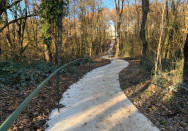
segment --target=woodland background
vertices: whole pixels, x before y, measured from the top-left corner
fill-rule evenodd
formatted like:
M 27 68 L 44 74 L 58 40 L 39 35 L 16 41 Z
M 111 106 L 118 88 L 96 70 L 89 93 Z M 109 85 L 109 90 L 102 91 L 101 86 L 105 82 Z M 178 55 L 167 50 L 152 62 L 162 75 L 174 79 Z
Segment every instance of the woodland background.
M 117 45 L 114 47 L 115 53 L 115 57 L 128 57 L 141 59 L 140 66 L 153 75 L 156 84 L 161 83 L 161 80 L 170 84 L 172 88 L 179 86 L 182 82 L 187 83 L 187 67 L 187 61 L 184 62 L 185 48 L 184 49 L 186 33 L 186 16 L 187 4 L 185 0 L 168 0 L 162 1 L 136 0 L 132 1 L 126 0 L 118 0 L 112 1 L 114 4 L 114 9 L 111 10 L 105 7 L 102 0 L 30 0 L 1 0 L 0 7 L 0 62 L 0 73 L 1 87 L 5 87 L 8 85 L 14 85 L 18 82 L 17 87 L 27 85 L 28 83 L 32 84 L 37 79 L 47 76 L 51 66 L 48 64 L 59 65 L 81 57 L 105 55 L 111 39 L 115 39 Z M 34 68 L 37 64 L 41 68 Z M 176 80 L 174 80 L 172 76 L 176 76 Z
M 179 78 L 177 81 L 173 81 L 173 84 L 181 83 L 184 63 L 184 50 L 186 23 L 186 6 L 187 4 L 185 0 L 168 0 L 162 1 L 136 0 L 132 1 L 126 0 L 119 0 L 111 1 L 115 5 L 112 11 L 104 6 L 103 0 L 57 0 L 1 0 L 0 7 L 0 46 L 1 76 L 1 80 L 4 79 L 4 74 L 6 73 L 15 72 L 9 68 L 15 68 L 15 62 L 20 62 L 27 61 L 28 65 L 32 60 L 45 61 L 60 64 L 65 63 L 74 59 L 82 57 L 101 55 L 106 51 L 110 40 L 115 38 L 116 42 L 115 52 L 115 57 L 124 57 L 141 58 L 141 64 L 147 71 L 151 71 L 155 76 L 162 77 L 166 77 L 165 75 L 175 74 Z M 7 68 L 3 69 L 5 65 Z M 10 79 L 12 77 L 6 77 Z

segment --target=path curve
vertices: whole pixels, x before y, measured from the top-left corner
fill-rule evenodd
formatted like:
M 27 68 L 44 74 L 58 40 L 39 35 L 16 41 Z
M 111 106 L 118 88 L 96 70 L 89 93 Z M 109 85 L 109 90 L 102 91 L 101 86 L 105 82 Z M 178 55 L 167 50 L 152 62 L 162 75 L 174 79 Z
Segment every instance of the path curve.
M 112 59 L 111 64 L 98 68 L 86 74 L 83 78 L 73 85 L 63 94 L 63 98 L 60 103 L 66 106 L 64 108 L 60 109 L 60 113 L 58 113 L 57 109 L 53 110 L 49 118 L 50 120 L 47 122 L 50 126 L 45 130 L 50 131 L 159 131 L 143 114 L 139 113 L 137 109 L 128 99 L 120 88 L 119 79 L 119 72 L 124 68 L 128 66 L 128 62 L 118 59 Z

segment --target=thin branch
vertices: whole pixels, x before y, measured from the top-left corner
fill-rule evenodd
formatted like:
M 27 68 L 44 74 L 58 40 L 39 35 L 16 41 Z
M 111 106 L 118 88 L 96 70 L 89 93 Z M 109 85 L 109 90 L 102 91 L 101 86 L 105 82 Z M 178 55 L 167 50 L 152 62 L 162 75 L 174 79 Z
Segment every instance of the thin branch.
M 27 45 L 21 50 L 21 54 L 24 52 L 29 45 L 31 43 L 27 43 Z
M 120 16 L 121 17 L 123 12 L 124 6 L 124 0 L 122 0 L 122 6 Z

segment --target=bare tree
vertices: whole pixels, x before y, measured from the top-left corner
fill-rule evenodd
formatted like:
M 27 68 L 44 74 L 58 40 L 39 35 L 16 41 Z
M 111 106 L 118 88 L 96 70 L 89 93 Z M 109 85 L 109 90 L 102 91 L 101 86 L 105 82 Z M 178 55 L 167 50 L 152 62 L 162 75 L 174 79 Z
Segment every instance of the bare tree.
M 147 16 L 149 11 L 149 0 L 142 0 L 142 21 L 140 33 L 140 38 L 142 42 L 143 47 L 141 61 L 141 65 L 145 65 L 147 54 L 146 55 L 148 48 L 148 44 L 146 38 L 145 32 L 145 28 L 147 20 Z
M 116 21 L 118 22 L 115 23 L 116 25 L 115 24 L 116 28 L 117 40 L 116 38 L 117 45 L 116 50 L 115 57 L 118 57 L 119 56 L 119 52 L 120 38 L 120 34 L 121 34 L 120 30 L 122 21 L 120 20 L 122 20 L 122 16 L 124 7 L 124 0 L 115 0 L 115 4 L 116 10 L 117 20 Z
M 168 2 L 168 0 L 165 0 L 164 3 L 162 11 L 161 27 L 161 31 L 158 45 L 157 52 L 157 57 L 155 63 L 155 75 L 157 75 L 157 73 L 161 70 L 162 66 L 161 64 L 162 54 L 161 49 L 162 51 L 162 40 L 164 36 L 164 32 L 166 25 L 165 14 L 166 6 Z

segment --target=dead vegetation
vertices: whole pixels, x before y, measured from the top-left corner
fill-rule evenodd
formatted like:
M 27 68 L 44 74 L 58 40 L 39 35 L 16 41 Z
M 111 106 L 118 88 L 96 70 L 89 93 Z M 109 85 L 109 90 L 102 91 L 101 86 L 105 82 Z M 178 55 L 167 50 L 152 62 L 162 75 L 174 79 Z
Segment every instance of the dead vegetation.
M 139 68 L 139 60 L 128 60 L 130 64 L 129 66 L 120 72 L 120 81 L 121 87 L 124 91 L 126 95 L 140 111 L 150 119 L 160 130 L 171 131 L 183 131 L 188 130 L 188 99 L 188 95 L 185 91 L 181 90 L 169 90 L 168 88 L 164 87 L 160 87 L 156 85 L 155 86 L 152 82 L 151 74 L 146 72 L 145 70 Z

